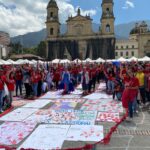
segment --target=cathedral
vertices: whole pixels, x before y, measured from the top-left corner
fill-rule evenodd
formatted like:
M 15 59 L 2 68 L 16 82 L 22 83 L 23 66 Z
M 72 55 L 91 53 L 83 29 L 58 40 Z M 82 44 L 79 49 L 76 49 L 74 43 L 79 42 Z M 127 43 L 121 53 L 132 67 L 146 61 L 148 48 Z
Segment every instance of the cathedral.
M 81 15 L 81 10 L 78 8 L 76 16 L 71 16 L 71 14 L 67 14 L 70 15 L 66 21 L 67 26 L 67 30 L 65 34 L 62 35 L 60 32 L 60 27 L 61 25 L 59 19 L 59 9 L 57 4 L 55 0 L 50 0 L 47 7 L 47 18 L 46 22 L 47 34 L 46 42 L 47 46 L 47 57 L 50 61 L 56 58 L 63 59 L 68 59 L 73 60 L 77 58 L 82 59 L 82 60 L 87 58 L 96 59 L 100 57 L 104 59 L 114 59 L 115 57 L 115 44 L 114 23 L 115 19 L 113 11 L 113 4 L 114 6 L 113 0 L 102 0 L 102 5 L 101 3 L 102 10 L 102 14 L 100 18 L 100 27 L 98 32 L 94 32 L 92 29 L 92 18 L 88 15 L 85 16 Z

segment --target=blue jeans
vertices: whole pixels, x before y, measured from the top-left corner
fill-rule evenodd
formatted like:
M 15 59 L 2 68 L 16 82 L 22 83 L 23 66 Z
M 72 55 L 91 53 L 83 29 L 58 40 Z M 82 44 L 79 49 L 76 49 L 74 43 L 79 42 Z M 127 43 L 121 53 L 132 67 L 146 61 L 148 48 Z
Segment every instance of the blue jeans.
M 20 95 L 22 95 L 22 80 L 16 80 L 16 97 L 18 94 L 18 87 L 20 91 Z
M 38 83 L 34 83 L 33 82 L 32 87 L 34 94 L 34 96 L 37 96 L 37 93 Z
M 134 98 L 134 100 L 129 102 L 129 117 L 132 118 L 133 118 L 133 112 L 136 110 L 137 104 L 136 98 Z
M 122 93 L 120 92 L 116 92 L 116 96 L 119 101 L 121 101 Z
M 109 91 L 113 93 L 114 91 L 114 82 L 110 80 L 109 79 L 107 83 L 108 91 Z
M 3 90 L 0 90 L 0 112 L 2 110 L 3 100 Z

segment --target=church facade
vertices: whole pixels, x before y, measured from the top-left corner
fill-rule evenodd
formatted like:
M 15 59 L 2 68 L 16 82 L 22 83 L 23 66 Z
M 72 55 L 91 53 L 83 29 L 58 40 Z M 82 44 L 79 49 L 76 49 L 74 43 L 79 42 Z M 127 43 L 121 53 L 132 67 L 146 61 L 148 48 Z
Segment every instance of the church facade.
M 92 27 L 92 20 L 90 16 L 86 15 L 87 16 L 82 16 L 79 8 L 76 16 L 71 16 L 66 20 L 67 26 L 67 31 L 65 34 L 61 35 L 60 30 L 59 13 L 59 9 L 57 4 L 55 0 L 50 0 L 47 7 L 47 18 L 46 22 L 47 32 L 47 37 L 46 41 L 47 45 L 47 57 L 50 61 L 56 58 L 63 59 L 67 58 L 71 60 L 73 60 L 77 58 L 82 59 L 90 58 L 92 59 L 96 59 L 100 57 L 106 59 L 114 59 L 115 57 L 115 42 L 114 27 L 114 23 L 115 19 L 113 11 L 113 4 L 114 6 L 113 0 L 103 0 L 101 5 L 102 9 L 102 14 L 100 20 L 100 28 L 98 32 L 97 33 L 93 32 Z

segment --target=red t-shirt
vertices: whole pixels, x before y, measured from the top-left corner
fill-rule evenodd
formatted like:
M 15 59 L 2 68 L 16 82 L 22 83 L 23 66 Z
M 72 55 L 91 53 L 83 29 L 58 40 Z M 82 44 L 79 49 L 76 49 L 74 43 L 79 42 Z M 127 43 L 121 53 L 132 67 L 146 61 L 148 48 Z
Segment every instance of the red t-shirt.
M 139 87 L 139 80 L 135 77 L 134 77 L 130 79 L 129 86 L 132 87 Z M 129 89 L 130 91 L 130 99 L 131 101 L 135 99 L 134 98 L 137 96 L 138 92 L 138 89 Z
M 23 78 L 22 72 L 18 71 L 17 70 L 15 76 L 16 74 L 16 80 L 22 80 Z
M 15 80 L 12 78 L 10 78 L 8 82 L 7 80 L 7 86 L 9 91 L 14 91 L 15 87 Z
M 0 91 L 3 90 L 4 90 L 4 82 L 1 76 L 0 79 Z

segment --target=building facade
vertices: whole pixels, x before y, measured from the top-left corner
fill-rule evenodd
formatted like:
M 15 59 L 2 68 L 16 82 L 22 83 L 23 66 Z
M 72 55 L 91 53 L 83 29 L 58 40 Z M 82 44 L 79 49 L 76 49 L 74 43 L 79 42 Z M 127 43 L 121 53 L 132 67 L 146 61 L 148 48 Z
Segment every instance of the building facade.
M 2 58 L 6 58 L 9 52 L 10 48 L 9 47 L 10 41 L 10 37 L 8 33 L 1 31 L 0 32 L 0 60 Z
M 115 19 L 113 11 L 113 4 L 114 6 L 113 0 L 103 0 L 101 5 L 102 9 L 102 14 L 100 19 L 101 25 L 99 32 L 95 33 L 92 29 L 92 20 L 90 16 L 86 15 L 87 16 L 82 16 L 79 8 L 75 17 L 71 16 L 66 20 L 67 26 L 67 31 L 65 34 L 61 35 L 60 30 L 59 13 L 59 9 L 55 0 L 50 0 L 47 7 L 47 19 L 46 23 L 47 31 L 47 37 L 46 41 L 47 45 L 47 58 L 50 60 L 57 58 L 63 59 L 64 58 L 74 59 L 78 58 L 83 59 L 87 58 L 96 59 L 100 57 L 104 58 L 105 59 L 113 59 L 115 56 L 115 42 L 114 27 L 114 23 Z
M 133 57 L 133 56 L 137 58 L 139 57 L 138 52 L 139 48 L 138 43 L 138 41 L 133 39 L 128 39 L 126 40 L 116 40 L 115 53 L 115 58 L 117 59 L 121 57 L 123 57 L 127 59 Z
M 128 40 L 116 40 L 115 51 L 115 58 L 119 58 L 122 57 L 126 58 L 130 58 L 134 56 L 138 58 L 141 58 L 145 56 L 149 56 L 150 58 L 150 31 L 148 27 L 148 26 L 145 21 L 144 21 L 140 23 L 136 23 L 134 28 L 132 29 L 130 33 L 129 38 Z
M 139 47 L 139 52 L 138 50 L 139 56 L 140 57 L 144 57 L 145 55 L 150 56 L 150 31 L 148 26 L 144 20 L 143 22 L 139 24 L 137 22 L 135 26 L 131 31 L 130 34 L 131 38 L 133 38 L 137 39 Z

